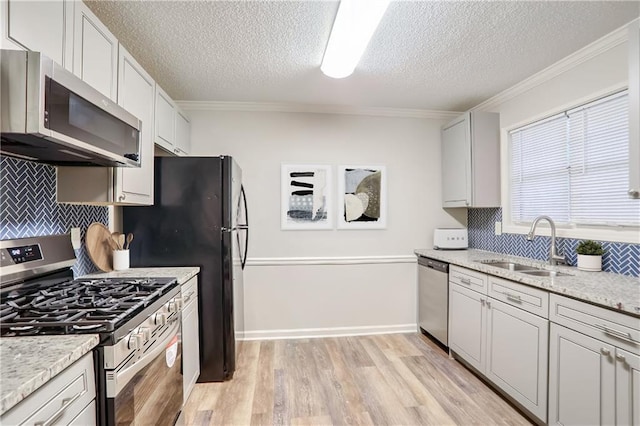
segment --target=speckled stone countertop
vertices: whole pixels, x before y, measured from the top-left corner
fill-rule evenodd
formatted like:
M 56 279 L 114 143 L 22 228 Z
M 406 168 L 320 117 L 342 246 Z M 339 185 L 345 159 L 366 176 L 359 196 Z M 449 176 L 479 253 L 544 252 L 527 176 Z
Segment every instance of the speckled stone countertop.
M 0 415 L 6 412 L 91 350 L 99 343 L 98 335 L 57 335 L 53 336 L 4 337 L 0 339 Z
M 613 309 L 640 317 L 640 278 L 604 272 L 592 272 L 580 271 L 576 267 L 560 266 L 551 266 L 547 263 L 538 260 L 473 249 L 454 251 L 448 251 L 428 249 L 419 249 L 414 251 L 417 255 L 427 257 L 510 280 L 549 291 Z M 487 263 L 481 263 L 488 261 L 505 261 L 519 263 L 549 270 L 554 270 L 570 274 L 569 276 L 544 277 L 527 275 L 516 271 L 512 271 L 493 266 Z
M 183 284 L 191 278 L 200 272 L 200 268 L 191 266 L 192 267 L 157 267 L 135 268 L 130 268 L 126 270 L 97 273 L 88 275 L 82 278 L 92 277 L 97 278 L 138 278 L 155 277 L 159 278 L 168 277 L 173 277 L 177 278 L 179 284 Z

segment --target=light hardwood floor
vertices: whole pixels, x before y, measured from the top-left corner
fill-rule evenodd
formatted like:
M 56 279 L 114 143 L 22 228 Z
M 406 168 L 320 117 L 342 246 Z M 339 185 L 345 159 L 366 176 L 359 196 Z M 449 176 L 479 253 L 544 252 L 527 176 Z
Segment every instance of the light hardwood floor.
M 518 425 L 531 423 L 476 377 L 421 334 L 392 334 L 373 336 L 241 342 L 236 371 L 232 381 L 221 383 L 197 384 L 184 409 L 184 418 L 187 425 L 244 425 L 248 424 L 275 425 L 341 425 L 346 424 L 393 425 Z

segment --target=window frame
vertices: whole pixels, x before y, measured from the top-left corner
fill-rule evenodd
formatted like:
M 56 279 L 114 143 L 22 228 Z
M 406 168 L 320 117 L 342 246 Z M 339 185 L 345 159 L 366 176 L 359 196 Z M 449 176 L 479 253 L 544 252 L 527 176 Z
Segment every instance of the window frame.
M 624 90 L 628 88 L 626 82 L 576 100 L 568 104 L 562 105 L 552 110 L 537 114 L 530 118 L 500 129 L 501 194 L 502 208 L 502 232 L 513 234 L 528 234 L 532 222 L 514 223 L 512 219 L 511 204 L 511 159 L 509 132 L 559 114 Z M 584 239 L 590 239 L 604 241 L 640 244 L 640 226 L 624 226 L 571 225 L 556 224 L 556 236 L 561 238 Z M 550 229 L 544 221 L 543 226 L 536 230 L 537 234 L 550 236 Z

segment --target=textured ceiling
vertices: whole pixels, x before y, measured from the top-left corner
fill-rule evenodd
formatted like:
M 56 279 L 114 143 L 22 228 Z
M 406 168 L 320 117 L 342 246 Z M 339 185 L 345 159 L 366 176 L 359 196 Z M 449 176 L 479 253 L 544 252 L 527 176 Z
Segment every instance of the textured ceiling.
M 393 1 L 353 75 L 338 81 L 324 76 L 319 68 L 338 5 L 335 1 L 98 1 L 85 2 L 166 91 L 176 100 L 293 103 L 463 111 L 474 106 L 640 16 L 640 1 L 568 1 Z

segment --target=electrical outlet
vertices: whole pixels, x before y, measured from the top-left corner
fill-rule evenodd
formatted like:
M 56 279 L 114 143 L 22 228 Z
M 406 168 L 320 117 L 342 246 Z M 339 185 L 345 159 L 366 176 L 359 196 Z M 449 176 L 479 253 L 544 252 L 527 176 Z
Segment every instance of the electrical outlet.
M 498 221 L 499 222 L 495 222 L 495 235 L 502 235 L 502 222 Z

